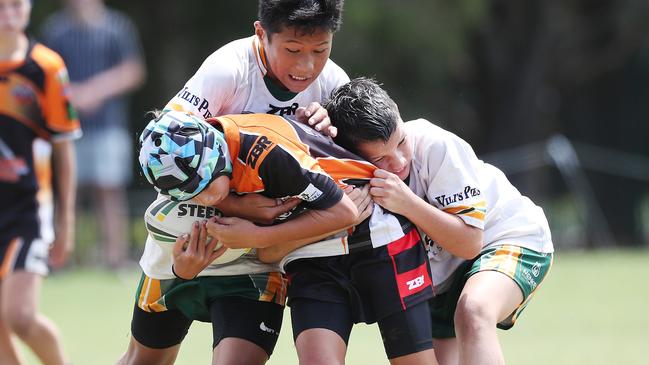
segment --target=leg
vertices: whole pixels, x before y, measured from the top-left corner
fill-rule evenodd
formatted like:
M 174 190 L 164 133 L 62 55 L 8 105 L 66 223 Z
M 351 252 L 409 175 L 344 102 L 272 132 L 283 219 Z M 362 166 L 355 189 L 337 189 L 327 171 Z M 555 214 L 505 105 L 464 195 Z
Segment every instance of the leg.
M 344 364 L 347 346 L 344 340 L 335 332 L 331 330 L 323 328 L 313 328 L 301 332 L 298 336 L 295 342 L 296 347 L 300 364 L 311 365 Z
M 30 347 L 43 364 L 52 364 L 63 365 L 66 360 L 64 355 L 59 333 L 54 323 L 37 311 L 37 306 L 42 280 L 40 275 L 20 270 L 14 272 L 7 277 L 3 284 L 2 307 L 2 316 L 6 321 L 7 326 L 24 342 Z
M 146 312 L 134 304 L 134 308 L 131 325 L 131 337 L 127 351 L 118 362 L 119 365 L 162 365 L 173 364 L 177 356 L 180 349 L 180 345 L 187 333 L 192 321 L 187 318 L 177 310 L 171 310 L 160 312 Z
M 11 331 L 10 331 L 2 317 L 0 317 L 0 364 L 15 365 L 21 364 L 23 363 L 20 357 L 17 346 L 13 340 Z M 0 281 L 0 304 L 2 303 L 2 299 L 5 295 L 2 293 L 3 289 L 3 281 Z
M 101 222 L 103 241 L 105 245 L 105 250 L 106 264 L 110 267 L 115 268 L 123 265 L 128 257 L 128 239 L 126 233 L 128 229 L 127 217 L 128 213 L 126 193 L 121 187 L 96 187 L 97 216 L 98 222 Z
M 509 277 L 497 271 L 481 271 L 471 276 L 466 283 L 458 301 L 455 316 L 455 325 L 457 334 L 460 358 L 460 364 L 505 364 L 504 357 L 497 337 L 496 328 L 497 323 L 505 319 L 516 310 L 523 300 L 523 293 L 517 284 Z
M 261 365 L 266 363 L 269 357 L 265 350 L 254 343 L 244 339 L 231 337 L 223 339 L 215 348 L 214 347 L 212 365 L 248 365 L 257 364 Z
M 304 298 L 294 298 L 291 302 L 291 313 L 293 328 L 293 334 L 300 364 L 312 365 L 344 364 L 347 345 L 353 324 L 350 311 L 347 305 L 339 303 L 333 303 Z
M 148 347 L 140 343 L 133 337 L 131 337 L 127 351 L 117 363 L 117 365 L 173 365 L 180 349 L 180 344 L 166 348 L 158 349 Z
M 211 302 L 210 309 L 211 318 L 213 329 L 213 364 L 240 365 L 262 365 L 267 362 L 273 351 L 281 330 L 284 306 L 273 302 L 268 302 L 233 296 L 234 297 L 218 297 Z
M 431 317 L 427 301 L 424 301 L 392 314 L 379 320 L 378 324 L 386 353 L 391 365 L 438 365 L 433 348 L 431 323 Z
M 435 353 L 437 360 L 440 365 L 459 365 L 459 355 L 457 339 L 454 337 L 452 338 L 437 338 L 433 339 Z

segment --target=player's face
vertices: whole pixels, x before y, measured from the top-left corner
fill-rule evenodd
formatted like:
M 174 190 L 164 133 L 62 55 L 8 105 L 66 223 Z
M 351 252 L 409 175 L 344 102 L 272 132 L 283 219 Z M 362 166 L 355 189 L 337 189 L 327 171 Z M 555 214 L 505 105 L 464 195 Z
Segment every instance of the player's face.
M 312 34 L 302 34 L 291 28 L 284 28 L 281 32 L 270 34 L 262 28 L 258 20 L 255 24 L 256 34 L 261 40 L 265 51 L 269 77 L 270 77 L 291 92 L 297 93 L 306 89 L 321 73 L 330 55 L 333 37 L 332 33 L 328 31 L 317 30 Z
M 214 206 L 223 201 L 228 195 L 230 191 L 229 185 L 230 183 L 230 179 L 227 175 L 223 175 L 218 177 L 214 180 L 200 193 L 191 200 L 201 205 L 210 206 Z
M 27 26 L 29 18 L 31 7 L 29 0 L 0 0 L 0 35 L 13 35 L 22 33 Z
M 410 171 L 410 164 L 412 160 L 413 152 L 412 141 L 405 131 L 404 124 L 400 119 L 396 128 L 387 142 L 380 141 L 364 142 L 358 145 L 359 154 L 376 166 L 389 172 L 396 174 L 401 180 L 405 180 L 408 176 Z

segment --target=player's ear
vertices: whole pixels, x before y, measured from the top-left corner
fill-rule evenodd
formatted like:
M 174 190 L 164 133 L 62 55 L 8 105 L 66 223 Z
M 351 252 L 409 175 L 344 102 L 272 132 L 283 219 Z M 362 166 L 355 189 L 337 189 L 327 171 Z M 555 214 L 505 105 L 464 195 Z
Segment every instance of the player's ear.
M 261 42 L 264 38 L 264 36 L 266 32 L 261 23 L 259 20 L 258 20 L 253 23 L 255 31 L 255 33 Z

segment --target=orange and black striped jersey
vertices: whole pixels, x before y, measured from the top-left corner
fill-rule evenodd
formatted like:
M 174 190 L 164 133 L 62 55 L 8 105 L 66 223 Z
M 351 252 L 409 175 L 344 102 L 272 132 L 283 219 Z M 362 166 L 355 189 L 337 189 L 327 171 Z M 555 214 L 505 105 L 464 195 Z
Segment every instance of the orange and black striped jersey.
M 3 200 L 3 206 L 0 212 L 0 231 L 25 215 L 35 214 L 38 208 L 36 196 L 45 190 L 46 196 L 51 199 L 51 168 L 49 151 L 45 148 L 45 153 L 41 154 L 38 142 L 77 138 L 81 134 L 78 121 L 69 103 L 67 96 L 68 81 L 66 68 L 61 58 L 54 52 L 39 43 L 30 41 L 25 58 L 20 61 L 10 61 L 0 62 L 0 194 Z
M 238 193 L 260 193 L 271 198 L 300 197 L 310 209 L 325 209 L 337 203 L 342 197 L 342 191 L 338 188 L 350 184 L 367 183 L 376 167 L 333 143 L 331 139 L 312 130 L 308 127 L 279 116 L 267 114 L 239 114 L 213 118 L 206 120 L 224 132 L 233 166 L 231 185 L 232 190 Z

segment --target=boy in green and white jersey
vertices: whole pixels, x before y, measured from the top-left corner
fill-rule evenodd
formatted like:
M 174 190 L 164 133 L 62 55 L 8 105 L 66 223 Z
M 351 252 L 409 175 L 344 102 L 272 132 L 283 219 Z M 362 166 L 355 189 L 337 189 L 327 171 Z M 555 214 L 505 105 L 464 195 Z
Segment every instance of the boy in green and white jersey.
M 436 356 L 441 364 L 505 363 L 496 333 L 496 327 L 507 329 L 511 327 L 549 271 L 553 256 L 553 247 L 548 223 L 542 210 L 516 189 L 499 169 L 478 159 L 470 145 L 457 136 L 423 119 L 403 123 L 397 105 L 374 80 L 358 78 L 336 90 L 325 106 L 333 123 L 338 129 L 337 143 L 367 159 L 378 167 L 371 182 L 370 193 L 376 203 L 395 213 L 402 214 L 415 224 L 426 237 L 429 248 L 430 265 L 437 294 L 430 302 Z

